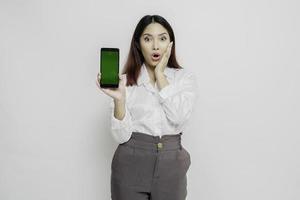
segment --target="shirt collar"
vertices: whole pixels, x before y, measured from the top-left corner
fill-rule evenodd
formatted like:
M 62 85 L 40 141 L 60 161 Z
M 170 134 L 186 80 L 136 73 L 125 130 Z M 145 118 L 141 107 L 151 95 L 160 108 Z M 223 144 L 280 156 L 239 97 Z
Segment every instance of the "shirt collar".
M 141 67 L 141 70 L 139 76 L 138 75 L 137 85 L 141 85 L 141 84 L 150 82 L 150 80 L 148 72 L 144 63 L 143 63 Z M 164 73 L 168 79 L 173 79 L 174 77 L 174 69 L 170 68 L 167 65 L 164 71 Z

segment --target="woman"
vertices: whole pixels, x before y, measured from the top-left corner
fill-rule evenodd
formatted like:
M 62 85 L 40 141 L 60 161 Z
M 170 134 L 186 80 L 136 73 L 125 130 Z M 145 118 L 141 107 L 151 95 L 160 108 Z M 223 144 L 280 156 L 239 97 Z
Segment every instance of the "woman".
M 175 37 L 171 26 L 163 17 L 156 15 L 147 15 L 140 20 L 135 29 L 131 43 L 128 59 L 120 77 L 118 89 L 104 89 L 99 86 L 101 74 L 98 74 L 97 85 L 104 93 L 112 97 L 111 128 L 112 136 L 119 144 L 114 154 L 111 165 L 111 200 L 184 200 L 187 195 L 187 179 L 186 174 L 191 162 L 190 155 L 186 149 L 182 147 L 181 142 L 182 129 L 191 115 L 196 97 L 196 80 L 192 73 L 188 72 L 177 63 L 175 52 Z

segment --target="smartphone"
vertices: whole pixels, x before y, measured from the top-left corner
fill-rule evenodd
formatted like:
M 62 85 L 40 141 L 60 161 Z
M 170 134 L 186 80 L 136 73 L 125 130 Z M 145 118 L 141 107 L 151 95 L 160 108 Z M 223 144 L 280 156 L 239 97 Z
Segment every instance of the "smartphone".
M 101 48 L 100 59 L 100 70 L 101 74 L 100 87 L 103 88 L 118 88 L 119 82 L 119 48 Z

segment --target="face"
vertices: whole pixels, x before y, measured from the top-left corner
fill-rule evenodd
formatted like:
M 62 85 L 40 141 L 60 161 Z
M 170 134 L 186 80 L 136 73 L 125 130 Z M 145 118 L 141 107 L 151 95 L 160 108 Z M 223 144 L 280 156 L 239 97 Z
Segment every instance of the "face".
M 144 30 L 140 38 L 140 44 L 142 53 L 144 57 L 146 63 L 145 64 L 151 67 L 155 68 L 155 67 L 160 61 L 162 56 L 166 50 L 170 42 L 170 38 L 168 33 L 167 31 L 161 24 L 157 23 L 150 23 Z

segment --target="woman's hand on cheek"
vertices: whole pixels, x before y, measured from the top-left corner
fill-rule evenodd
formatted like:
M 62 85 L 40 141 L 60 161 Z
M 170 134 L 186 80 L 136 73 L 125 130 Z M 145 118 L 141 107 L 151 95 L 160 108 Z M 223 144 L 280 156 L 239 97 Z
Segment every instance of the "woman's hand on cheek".
M 163 73 L 168 62 L 170 56 L 173 43 L 174 42 L 170 42 L 160 61 L 156 66 L 155 69 L 155 73 Z

